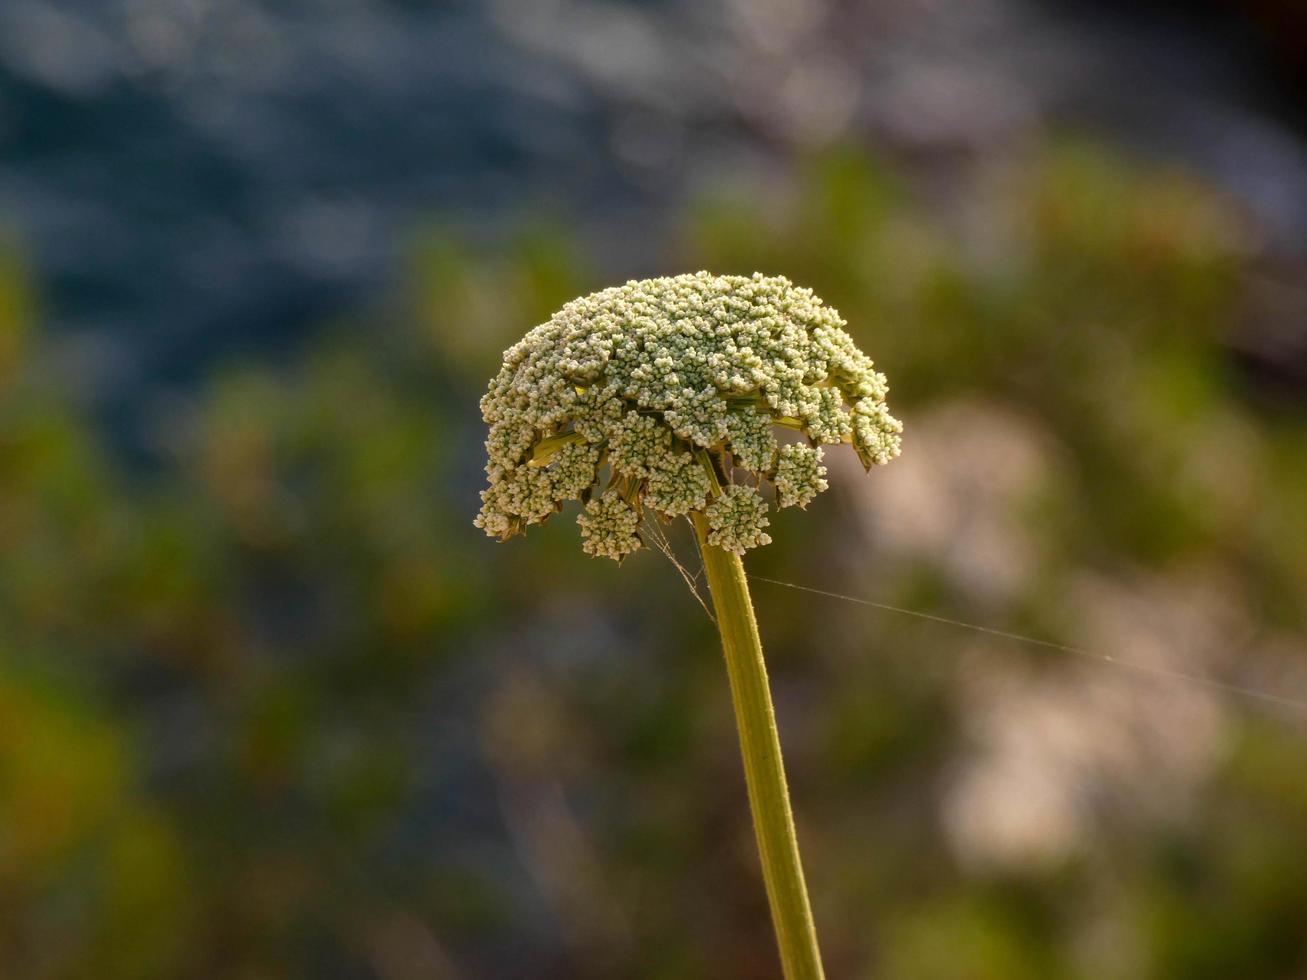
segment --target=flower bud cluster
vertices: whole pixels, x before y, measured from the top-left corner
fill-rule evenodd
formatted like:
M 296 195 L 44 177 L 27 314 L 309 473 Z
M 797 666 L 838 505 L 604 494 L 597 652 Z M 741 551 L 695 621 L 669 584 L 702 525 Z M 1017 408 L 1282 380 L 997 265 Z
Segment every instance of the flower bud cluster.
M 703 273 L 631 282 L 574 300 L 504 353 L 504 362 L 480 404 L 490 431 L 486 440 L 488 485 L 476 523 L 492 536 L 505 539 L 554 514 L 567 499 L 588 500 L 579 519 L 585 551 L 619 559 L 639 547 L 638 522 L 649 512 L 666 519 L 700 511 L 707 516 L 714 544 L 738 553 L 767 542 L 767 502 L 755 489 L 730 482 L 735 467 L 753 473 L 760 485 L 775 485 L 778 506 L 805 506 L 827 486 L 820 445 L 848 442 L 867 468 L 897 456 L 902 426 L 885 408 L 886 381 L 843 329 L 845 322 L 816 296 L 780 277 L 715 276 Z M 778 447 L 776 427 L 800 432 L 808 441 Z
M 782 508 L 796 505 L 805 509 L 808 503 L 827 488 L 826 469 L 822 464 L 823 452 L 822 448 L 799 443 L 785 445 L 781 450 L 773 481 L 776 488 L 778 506 Z
M 771 543 L 771 538 L 764 530 L 770 523 L 767 513 L 767 503 L 754 488 L 743 485 L 730 485 L 704 511 L 709 526 L 708 543 L 742 556 L 747 550 Z
M 578 517 L 578 523 L 581 529 L 582 547 L 585 552 L 595 557 L 606 557 L 619 561 L 643 546 L 638 531 L 639 517 L 634 508 L 618 495 L 609 493 L 587 503 Z
M 653 471 L 646 484 L 643 499 L 644 505 L 667 518 L 679 517 L 703 508 L 712 491 L 712 481 L 709 470 L 704 463 L 689 452 L 681 452 L 667 459 L 664 464 Z

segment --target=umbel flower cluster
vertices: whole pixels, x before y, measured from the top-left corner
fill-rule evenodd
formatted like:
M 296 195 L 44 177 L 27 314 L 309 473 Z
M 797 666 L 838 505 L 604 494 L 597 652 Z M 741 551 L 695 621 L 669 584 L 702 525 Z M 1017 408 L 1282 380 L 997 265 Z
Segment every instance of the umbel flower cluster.
M 898 455 L 902 426 L 885 408 L 886 381 L 843 329 L 844 320 L 816 296 L 780 277 L 717 276 L 701 273 L 629 282 L 572 301 L 505 352 L 503 365 L 480 403 L 489 432 L 486 442 L 488 484 L 476 523 L 492 537 L 507 539 L 559 511 L 566 500 L 581 500 L 580 524 L 584 551 L 620 560 L 643 545 L 639 524 L 649 513 L 667 519 L 701 511 L 710 529 L 709 543 L 738 554 L 768 542 L 768 503 L 759 490 L 770 483 L 778 507 L 805 506 L 826 487 L 823 446 L 849 442 L 867 470 Z M 776 433 L 789 430 L 794 441 L 779 444 Z

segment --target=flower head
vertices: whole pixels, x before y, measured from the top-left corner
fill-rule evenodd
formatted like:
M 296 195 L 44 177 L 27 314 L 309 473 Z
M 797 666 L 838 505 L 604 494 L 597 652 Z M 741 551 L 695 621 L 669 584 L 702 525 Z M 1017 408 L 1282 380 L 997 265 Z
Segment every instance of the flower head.
M 704 273 L 630 282 L 574 300 L 504 353 L 504 362 L 480 404 L 490 430 L 486 441 L 488 485 L 476 524 L 493 537 L 507 538 L 553 515 L 567 499 L 587 500 L 579 520 L 586 552 L 619 559 L 642 546 L 636 528 L 647 511 L 668 518 L 699 511 L 712 527 L 712 543 L 737 553 L 769 542 L 766 500 L 753 488 L 732 482 L 736 468 L 752 473 L 759 485 L 774 484 L 779 506 L 804 506 L 827 487 L 820 444 L 851 443 L 866 468 L 897 456 L 902 426 L 885 408 L 886 381 L 843 329 L 844 321 L 809 290 L 796 287 L 782 277 L 715 276 Z M 807 441 L 779 446 L 777 429 L 796 431 Z
M 731 485 L 707 507 L 705 514 L 710 530 L 708 536 L 709 543 L 730 552 L 741 555 L 752 548 L 770 543 L 771 538 L 763 529 L 769 525 L 766 502 L 754 488 L 743 485 Z
M 581 530 L 583 550 L 592 555 L 608 557 L 619 561 L 642 546 L 638 531 L 639 518 L 634 508 L 618 495 L 607 494 L 587 503 L 578 519 Z
M 776 487 L 778 507 L 796 506 L 803 508 L 821 492 L 827 489 L 826 470 L 822 463 L 824 449 L 800 443 L 791 443 L 780 449 L 780 456 L 773 481 Z

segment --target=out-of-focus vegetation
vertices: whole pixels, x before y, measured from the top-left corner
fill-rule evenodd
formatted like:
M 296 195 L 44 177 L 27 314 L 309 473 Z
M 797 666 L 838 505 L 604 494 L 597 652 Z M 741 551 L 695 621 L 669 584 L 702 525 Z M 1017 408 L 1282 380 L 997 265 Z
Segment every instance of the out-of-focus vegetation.
M 385 307 L 329 331 L 291 366 L 230 368 L 158 418 L 159 460 L 123 466 L 67 381 L 58 339 L 41 335 L 39 288 L 11 251 L 0 267 L 0 974 L 18 977 L 770 977 L 775 970 L 722 671 L 711 627 L 667 560 L 648 552 L 620 569 L 583 558 L 567 519 L 500 547 L 472 528 L 481 457 L 476 401 L 503 348 L 571 296 L 602 285 L 600 268 L 566 232 L 541 226 L 493 253 L 440 231 L 415 243 L 406 289 Z M 1130 165 L 1083 146 L 1060 146 L 983 180 L 944 214 L 928 214 L 890 168 L 851 152 L 816 159 L 798 185 L 709 198 L 688 213 L 680 242 L 657 271 L 780 272 L 826 296 L 891 379 L 893 405 L 907 423 L 904 458 L 867 479 L 852 459 L 832 468 L 835 491 L 800 517 L 777 515 L 773 546 L 749 559 L 755 573 L 1092 648 L 1134 662 L 1302 698 L 1307 690 L 1307 425 L 1303 402 L 1253 400 L 1228 351 L 1259 261 L 1254 233 L 1219 199 L 1183 175 Z M 1307 972 L 1307 715 L 1205 687 L 757 583 L 755 597 L 770 658 L 814 903 L 831 975 L 906 978 L 1282 978 Z

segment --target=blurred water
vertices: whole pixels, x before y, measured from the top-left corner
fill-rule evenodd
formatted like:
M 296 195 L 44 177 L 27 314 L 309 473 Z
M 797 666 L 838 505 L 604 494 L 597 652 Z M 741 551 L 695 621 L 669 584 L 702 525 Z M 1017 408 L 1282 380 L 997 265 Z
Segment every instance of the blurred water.
M 1275 117 L 1293 93 L 1274 90 L 1253 35 L 1234 16 L 1147 15 L 1130 5 L 1044 8 L 1011 0 L 970 4 L 777 2 L 398 2 L 263 3 L 258 0 L 6 0 L 0 7 L 0 215 L 30 252 L 48 298 L 47 319 L 77 341 L 71 348 L 86 397 L 111 413 L 137 405 L 160 385 L 188 384 L 215 358 L 290 347 L 312 326 L 370 295 L 393 271 L 412 229 L 433 217 L 490 241 L 527 214 L 552 213 L 586 226 L 603 241 L 616 276 L 650 266 L 667 204 L 744 169 L 783 169 L 795 153 L 843 139 L 865 140 L 937 167 L 1012 149 L 1042 127 L 1062 121 L 1098 126 L 1207 173 L 1241 197 L 1285 243 L 1307 242 L 1307 154 L 1300 134 Z
M 56 6 L 19 0 L 0 7 L 0 128 L 5 146 L 0 209 L 22 232 L 54 300 L 53 320 L 96 339 L 100 384 L 119 390 L 135 381 L 186 377 L 211 357 L 259 342 L 286 343 L 385 275 L 394 266 L 401 230 L 431 210 L 485 216 L 511 210 L 525 193 L 524 175 L 544 185 L 561 175 L 563 161 L 581 155 L 589 112 L 584 94 L 548 69 L 516 56 L 496 35 L 475 5 L 283 5 L 276 13 L 258 3 L 79 3 Z

